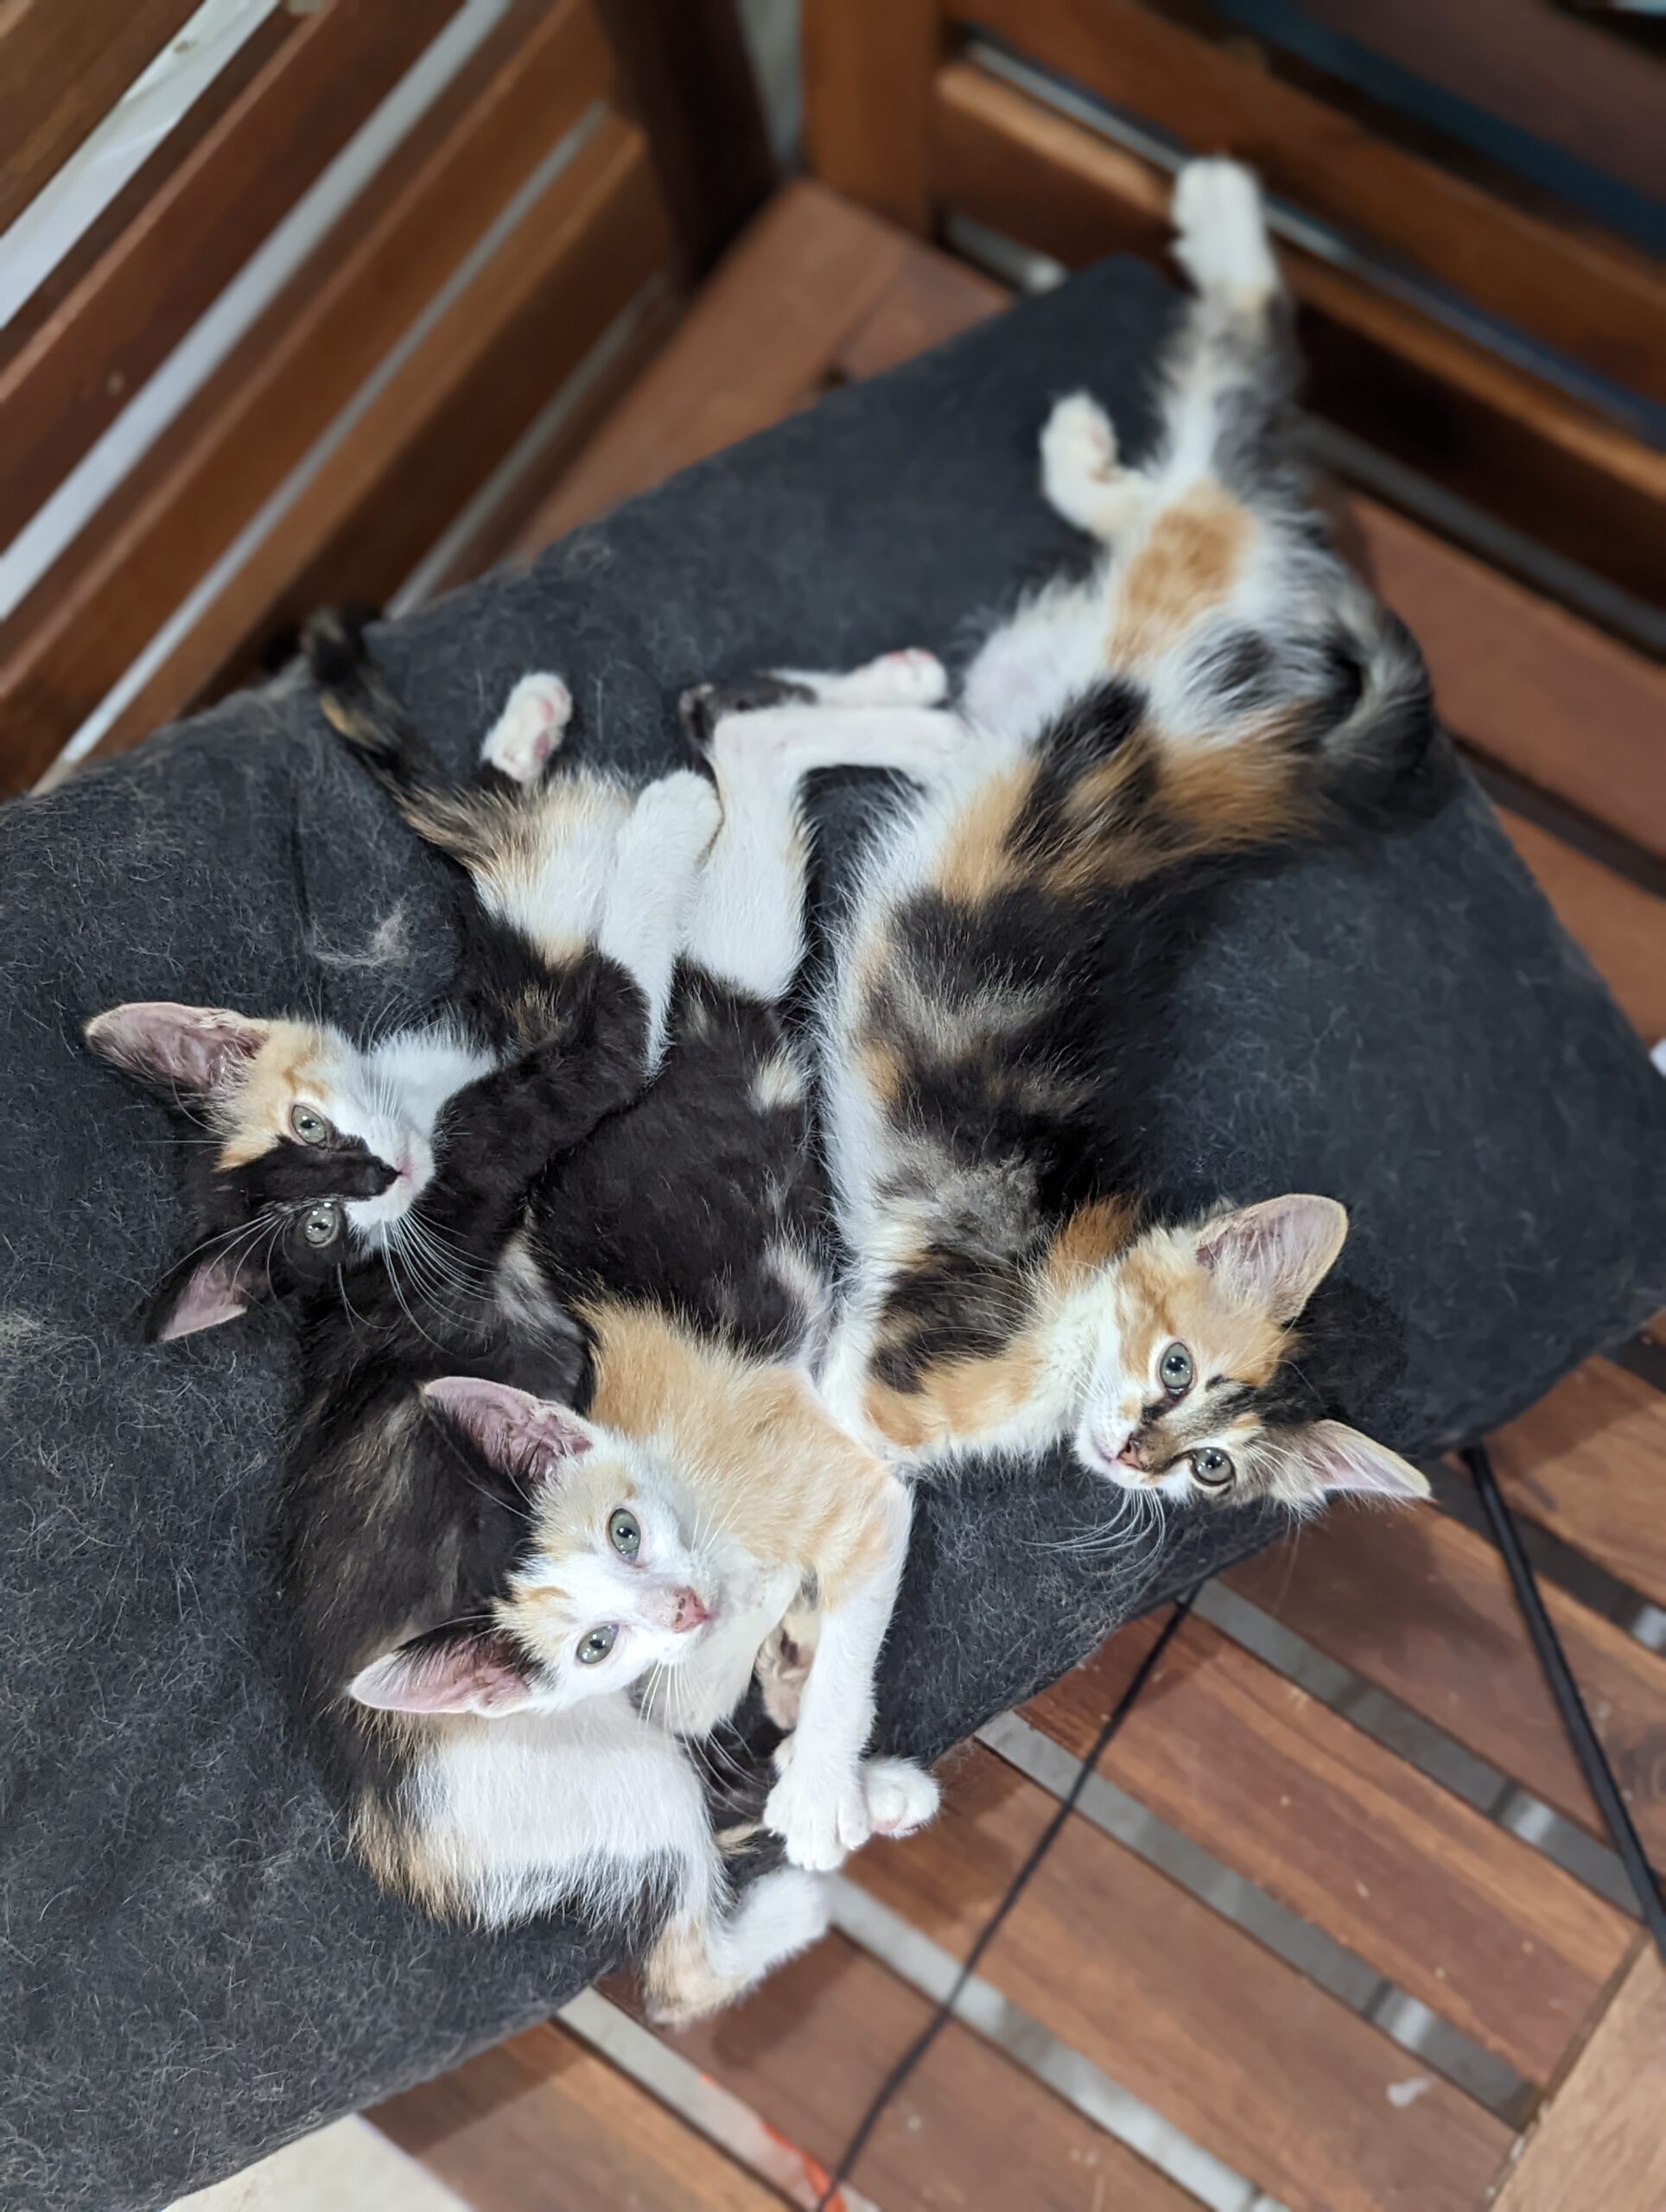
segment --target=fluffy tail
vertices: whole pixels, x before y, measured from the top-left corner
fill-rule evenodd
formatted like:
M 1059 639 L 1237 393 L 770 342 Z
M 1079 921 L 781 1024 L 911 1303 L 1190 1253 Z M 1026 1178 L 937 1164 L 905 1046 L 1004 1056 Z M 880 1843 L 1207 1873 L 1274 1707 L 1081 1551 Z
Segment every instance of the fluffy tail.
M 320 709 L 334 730 L 393 800 L 404 819 L 420 836 L 467 863 L 473 857 L 480 839 L 477 813 L 411 724 L 404 708 L 370 653 L 365 634 L 374 613 L 361 607 L 342 607 L 320 610 L 302 629 L 302 647 L 318 688 Z

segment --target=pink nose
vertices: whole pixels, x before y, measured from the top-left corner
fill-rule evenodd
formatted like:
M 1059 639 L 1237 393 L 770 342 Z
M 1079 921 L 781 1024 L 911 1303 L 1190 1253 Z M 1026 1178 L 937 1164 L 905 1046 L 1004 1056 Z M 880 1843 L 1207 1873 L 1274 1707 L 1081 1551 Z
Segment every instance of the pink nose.
M 1116 1456 L 1116 1464 L 1123 1465 L 1133 1471 L 1143 1473 L 1146 1470 L 1144 1457 L 1141 1447 L 1135 1438 L 1130 1437 L 1123 1445 Z
M 674 1592 L 671 1624 L 673 1632 L 681 1634 L 698 1629 L 707 1624 L 711 1618 L 710 1611 L 692 1589 L 684 1588 Z

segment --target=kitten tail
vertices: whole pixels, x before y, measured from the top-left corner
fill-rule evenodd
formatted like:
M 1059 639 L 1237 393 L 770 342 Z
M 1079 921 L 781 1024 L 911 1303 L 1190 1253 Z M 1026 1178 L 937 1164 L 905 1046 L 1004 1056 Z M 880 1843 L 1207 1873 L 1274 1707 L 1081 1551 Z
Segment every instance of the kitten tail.
M 404 707 L 379 671 L 365 640 L 372 613 L 361 607 L 323 608 L 308 620 L 302 632 L 302 648 L 318 688 L 320 709 L 333 729 L 392 798 L 404 819 L 421 836 L 466 863 L 474 857 L 480 835 L 476 812 L 467 804 L 434 753 L 413 728 Z

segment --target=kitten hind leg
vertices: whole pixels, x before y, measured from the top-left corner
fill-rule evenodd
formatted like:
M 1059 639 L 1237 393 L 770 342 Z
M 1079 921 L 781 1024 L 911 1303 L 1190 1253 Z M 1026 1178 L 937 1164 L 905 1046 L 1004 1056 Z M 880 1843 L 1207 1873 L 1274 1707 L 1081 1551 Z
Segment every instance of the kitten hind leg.
M 720 830 L 720 804 L 708 779 L 692 770 L 684 770 L 658 779 L 642 791 L 618 836 L 595 938 L 597 950 L 622 964 L 641 989 L 647 1007 L 646 1072 L 655 1070 L 664 1047 L 667 1014 L 677 963 L 683 951 L 708 851 Z
M 657 2025 L 683 2026 L 734 2000 L 780 1964 L 816 1942 L 825 1933 L 830 1918 L 828 1889 L 823 1878 L 789 1866 L 764 1876 L 727 1912 L 708 1907 L 673 1916 L 644 1962 L 642 1979 L 646 2011 Z
M 1253 173 L 1241 164 L 1222 157 L 1188 162 L 1178 174 L 1171 207 L 1176 234 L 1172 251 L 1203 299 L 1217 299 L 1243 312 L 1262 313 L 1281 291 L 1281 283 L 1267 232 L 1260 187 Z
M 708 747 L 722 808 L 722 822 L 702 879 L 689 931 L 688 957 L 710 973 L 770 1002 L 785 995 L 803 957 L 808 842 L 799 801 L 804 777 L 819 768 L 868 766 L 932 776 L 964 745 L 963 725 L 944 709 L 834 708 L 794 703 L 721 717 Z
M 886 653 L 853 670 L 842 672 L 779 671 L 781 680 L 803 690 L 818 705 L 859 708 L 938 706 L 947 696 L 950 679 L 938 657 L 924 649 L 912 648 Z
M 570 690 L 558 676 L 537 671 L 521 677 L 512 690 L 503 710 L 483 741 L 480 752 L 481 766 L 494 770 L 518 785 L 535 782 L 563 739 L 574 709 Z
M 1079 392 L 1057 401 L 1042 431 L 1040 442 L 1042 481 L 1045 498 L 1064 518 L 1087 533 L 1109 542 L 1131 529 L 1148 510 L 1153 486 L 1142 472 L 1120 465 L 1116 430 L 1103 408 L 1086 392 Z

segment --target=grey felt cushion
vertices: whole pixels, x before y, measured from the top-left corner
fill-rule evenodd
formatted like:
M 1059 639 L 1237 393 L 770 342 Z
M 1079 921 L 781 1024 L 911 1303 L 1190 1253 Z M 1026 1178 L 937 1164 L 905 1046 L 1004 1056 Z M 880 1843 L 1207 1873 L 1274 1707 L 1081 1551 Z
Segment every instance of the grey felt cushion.
M 90 1011 L 133 995 L 323 1009 L 353 1025 L 421 1002 L 445 980 L 451 945 L 436 873 L 290 688 L 226 704 L 119 762 L 0 816 L 5 1119 L 0 1218 L 4 1940 L 0 1944 L 0 2203 L 33 2212 L 149 2206 L 544 2014 L 608 1961 L 608 1941 L 550 1926 L 493 1937 L 437 1929 L 379 1896 L 351 1862 L 268 1685 L 267 1506 L 296 1376 L 283 1325 L 268 1319 L 168 1348 L 137 1344 L 132 1317 L 181 1236 L 170 1117 L 86 1056 L 76 1031 Z M 1430 1448 L 1502 1421 L 1666 1297 L 1666 1205 L 1656 1174 L 1666 1090 L 1469 787 L 1421 831 L 1246 887 L 1186 988 L 1186 1050 L 1164 1126 L 1173 1172 L 1247 1198 L 1294 1186 L 1336 1192 L 1356 1209 L 1346 1268 L 1404 1321 L 1405 1374 L 1359 1415 L 1402 1447 Z M 698 469 L 553 550 L 529 574 L 491 579 L 398 629 L 385 645 L 432 738 L 461 765 L 518 673 L 553 664 L 571 678 L 592 741 L 643 770 L 669 757 L 672 702 L 689 681 L 782 659 L 841 665 L 902 643 L 963 652 L 979 617 L 1079 546 L 1034 495 L 1034 434 L 1052 395 L 1091 383 L 1132 437 L 1145 417 L 1141 374 L 1170 296 L 1141 267 L 1117 263 Z M 1116 1620 L 1266 1538 L 1265 1519 L 1230 1514 L 1177 1522 L 1163 1557 L 1141 1565 L 1054 1548 L 1103 1503 L 1062 1467 L 1040 1486 L 997 1469 L 927 1496 L 883 1686 L 887 1741 L 933 1754 L 1085 1653 Z

